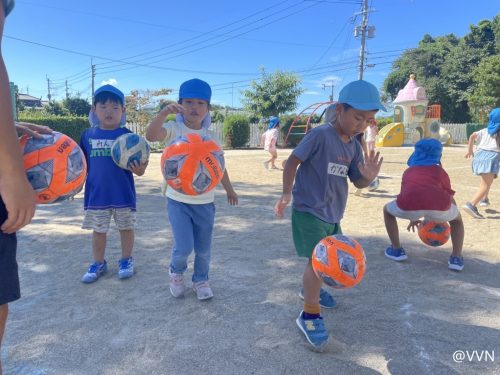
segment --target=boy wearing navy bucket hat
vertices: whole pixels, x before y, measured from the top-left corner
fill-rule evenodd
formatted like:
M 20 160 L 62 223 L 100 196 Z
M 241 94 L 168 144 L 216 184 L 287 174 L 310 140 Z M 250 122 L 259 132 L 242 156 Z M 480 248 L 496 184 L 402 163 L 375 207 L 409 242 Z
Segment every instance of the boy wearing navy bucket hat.
M 345 210 L 348 193 L 348 179 L 358 188 L 366 188 L 379 173 L 382 161 L 378 153 L 369 152 L 364 159 L 360 143 L 355 139 L 356 135 L 362 133 L 374 119 L 378 110 L 384 110 L 377 88 L 367 81 L 360 80 L 349 83 L 340 91 L 338 103 L 326 108 L 326 123 L 309 131 L 294 150 L 285 165 L 283 175 L 283 189 L 282 196 L 274 206 L 277 217 L 283 217 L 284 210 L 293 198 L 292 209 L 292 235 L 297 254 L 308 259 L 303 276 L 303 289 L 300 294 L 304 301 L 303 308 L 295 322 L 315 351 L 322 351 L 327 343 L 329 335 L 321 314 L 321 308 L 331 308 L 335 306 L 335 300 L 327 291 L 321 288 L 322 280 L 317 277 L 312 268 L 311 261 L 312 252 L 317 243 L 326 236 L 342 233 L 340 223 Z
M 407 259 L 407 255 L 400 242 L 396 218 L 409 219 L 408 231 L 413 230 L 420 224 L 422 218 L 438 222 L 449 222 L 451 230 L 451 238 L 453 249 L 448 262 L 448 268 L 455 271 L 461 271 L 464 267 L 462 252 L 464 237 L 464 227 L 462 219 L 453 197 L 454 192 L 451 187 L 450 178 L 441 165 L 442 147 L 441 143 L 435 139 L 422 139 L 415 144 L 415 148 L 407 163 L 409 167 L 403 174 L 400 193 L 395 200 L 388 203 L 384 206 L 384 219 L 386 228 L 391 244 L 385 251 L 385 256 L 390 259 L 399 262 Z
M 213 298 L 213 292 L 208 281 L 211 252 L 212 237 L 215 215 L 214 199 L 215 195 L 215 189 L 197 196 L 182 194 L 167 185 L 166 189 L 167 203 L 167 211 L 174 238 L 169 269 L 170 291 L 174 297 L 179 298 L 184 297 L 186 290 L 183 275 L 187 268 L 187 260 L 193 249 L 195 253 L 194 270 L 192 278 L 193 288 L 199 300 L 207 300 Z M 169 104 L 160 111 L 147 128 L 146 133 L 146 139 L 150 141 L 161 141 L 168 144 L 173 140 L 186 134 L 193 133 L 203 136 L 209 136 L 217 142 L 216 138 L 208 129 L 211 124 L 210 112 L 211 88 L 207 82 L 195 78 L 182 83 L 179 90 L 179 99 L 178 103 Z M 221 182 L 226 192 L 228 203 L 235 206 L 238 202 L 238 198 L 233 189 L 226 168 Z M 176 120 L 165 123 L 166 117 L 172 113 L 176 114 Z

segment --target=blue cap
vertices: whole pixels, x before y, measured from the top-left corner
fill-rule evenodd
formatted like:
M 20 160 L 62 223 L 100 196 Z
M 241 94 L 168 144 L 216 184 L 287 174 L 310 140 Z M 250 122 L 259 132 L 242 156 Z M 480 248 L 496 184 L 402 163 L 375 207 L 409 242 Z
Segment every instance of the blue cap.
M 372 84 L 363 80 L 359 80 L 348 83 L 340 92 L 338 102 L 347 104 L 358 110 L 366 111 L 375 110 L 381 110 L 386 111 L 386 108 L 382 105 L 378 89 Z
M 210 85 L 206 82 L 197 78 L 186 81 L 181 84 L 179 91 L 179 100 L 186 99 L 200 99 L 205 100 L 210 103 L 212 91 Z
M 419 141 L 415 144 L 415 150 L 409 158 L 407 163 L 409 167 L 418 166 L 426 166 L 435 165 L 439 164 L 441 159 L 443 146 L 437 139 L 431 138 L 427 138 Z
M 491 111 L 489 115 L 488 132 L 490 135 L 494 135 L 496 133 L 500 131 L 500 108 L 496 108 Z
M 269 122 L 268 129 L 272 129 L 276 127 L 280 124 L 280 120 L 279 118 L 275 116 L 271 116 L 269 119 Z
M 125 103 L 125 99 L 124 95 L 119 89 L 114 86 L 108 84 L 100 87 L 94 92 L 94 98 L 99 94 L 104 92 L 108 92 L 113 94 L 117 96 L 123 106 Z

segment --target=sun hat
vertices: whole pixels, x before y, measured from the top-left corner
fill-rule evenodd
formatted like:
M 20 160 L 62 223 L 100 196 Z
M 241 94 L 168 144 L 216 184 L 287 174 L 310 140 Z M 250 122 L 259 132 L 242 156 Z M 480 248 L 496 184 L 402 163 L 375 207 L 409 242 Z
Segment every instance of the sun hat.
M 269 119 L 269 122 L 268 129 L 272 129 L 276 127 L 280 124 L 280 120 L 279 118 L 275 116 L 271 116 Z
M 382 105 L 378 89 L 372 84 L 363 80 L 359 80 L 348 83 L 340 92 L 338 102 L 347 104 L 356 109 L 364 111 L 375 110 L 379 110 L 386 111 L 386 108 Z
M 427 166 L 439 164 L 441 159 L 443 146 L 437 139 L 431 138 L 427 138 L 419 141 L 415 144 L 415 148 L 413 153 L 409 158 L 407 163 L 409 167 L 418 166 Z
M 179 100 L 184 99 L 200 99 L 205 100 L 210 103 L 212 91 L 210 85 L 206 82 L 202 80 L 195 78 L 182 83 L 179 90 Z
M 100 87 L 94 92 L 94 98 L 99 94 L 104 92 L 108 92 L 113 94 L 117 96 L 123 106 L 125 103 L 125 98 L 123 92 L 114 86 L 108 84 Z
M 487 127 L 489 135 L 493 135 L 498 132 L 499 132 L 500 128 L 500 108 L 495 108 L 490 112 L 489 116 L 489 120 L 488 127 Z

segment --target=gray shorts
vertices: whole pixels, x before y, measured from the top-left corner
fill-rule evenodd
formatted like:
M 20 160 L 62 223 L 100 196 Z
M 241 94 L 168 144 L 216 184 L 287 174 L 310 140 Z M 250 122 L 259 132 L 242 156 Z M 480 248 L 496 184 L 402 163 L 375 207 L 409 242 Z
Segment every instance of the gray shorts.
M 430 210 L 420 210 L 408 211 L 400 209 L 397 205 L 395 200 L 388 203 L 385 208 L 392 215 L 399 218 L 406 219 L 411 221 L 415 221 L 423 218 L 431 221 L 440 222 L 446 222 L 451 221 L 455 219 L 459 216 L 459 211 L 456 205 L 452 203 L 450 208 L 446 211 Z
M 131 210 L 130 208 L 120 208 L 118 209 L 88 210 L 86 210 L 84 220 L 82 225 L 82 229 L 91 229 L 99 233 L 107 233 L 110 225 L 111 217 L 113 217 L 118 230 L 131 230 L 135 228 L 136 220 L 136 212 Z

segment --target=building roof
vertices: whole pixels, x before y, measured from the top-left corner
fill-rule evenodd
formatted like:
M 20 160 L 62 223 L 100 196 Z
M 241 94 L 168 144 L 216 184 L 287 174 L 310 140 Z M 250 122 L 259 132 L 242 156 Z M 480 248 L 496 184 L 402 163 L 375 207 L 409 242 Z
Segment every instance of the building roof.
M 19 93 L 18 95 L 18 99 L 20 100 L 27 101 L 41 101 L 41 98 L 36 97 L 26 94 Z
M 408 82 L 404 88 L 399 91 L 397 96 L 393 103 L 397 104 L 398 103 L 408 102 L 415 101 L 426 101 L 427 99 L 426 93 L 424 88 L 419 86 L 415 79 L 415 75 L 411 74 Z

